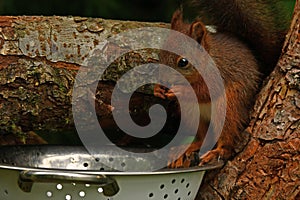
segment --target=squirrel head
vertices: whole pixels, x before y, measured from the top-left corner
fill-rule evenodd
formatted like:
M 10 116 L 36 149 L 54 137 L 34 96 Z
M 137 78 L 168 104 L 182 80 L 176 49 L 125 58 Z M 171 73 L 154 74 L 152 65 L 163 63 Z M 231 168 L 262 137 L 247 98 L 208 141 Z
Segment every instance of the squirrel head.
M 208 36 L 206 27 L 205 26 L 200 20 L 196 20 L 192 23 L 188 23 L 184 22 L 183 18 L 183 14 L 182 10 L 179 9 L 175 11 L 172 17 L 171 24 L 171 29 L 178 31 L 194 39 L 195 40 L 207 50 L 205 51 L 209 51 L 209 48 L 207 42 L 207 36 Z
M 183 38 L 180 43 L 176 40 L 178 36 L 171 33 L 168 37 L 165 45 L 172 49 L 177 49 L 181 48 L 185 52 L 184 55 L 177 55 L 171 52 L 167 52 L 163 50 L 160 51 L 159 58 L 160 62 L 167 65 L 172 67 L 178 71 L 186 76 L 192 82 L 199 82 L 199 78 L 194 75 L 197 74 L 197 70 L 192 66 L 189 61 L 185 56 L 189 55 L 189 57 L 194 57 L 194 60 L 198 60 L 200 62 L 205 63 L 207 58 L 207 53 L 209 54 L 208 50 L 209 50 L 207 41 L 209 37 L 208 32 L 205 26 L 201 21 L 197 20 L 192 23 L 188 23 L 184 22 L 183 18 L 183 14 L 182 10 L 177 9 L 173 15 L 171 22 L 171 29 L 182 33 L 194 40 L 203 47 L 206 51 L 201 59 L 199 59 L 199 55 L 192 55 L 195 53 L 193 48 L 183 48 L 186 44 Z M 197 79 L 193 81 L 192 79 Z
M 181 10 L 177 10 L 173 15 L 171 23 L 171 29 L 182 33 L 188 36 L 193 39 L 203 47 L 207 51 L 203 52 L 203 56 L 201 59 L 198 54 L 194 52 L 194 48 L 183 48 L 183 46 L 188 44 L 185 44 L 183 38 L 180 44 L 174 37 L 179 37 L 175 34 L 171 33 L 168 37 L 166 41 L 166 45 L 171 49 L 182 48 L 183 51 L 185 51 L 184 55 L 178 55 L 174 53 L 167 51 L 161 50 L 159 54 L 159 59 L 161 63 L 171 67 L 175 69 L 186 78 L 193 87 L 197 87 L 202 93 L 209 94 L 205 83 L 202 77 L 198 72 L 196 68 L 192 65 L 186 57 L 188 55 L 188 57 L 194 57 L 197 61 L 205 66 L 205 63 L 209 61 L 207 58 L 208 45 L 207 42 L 208 37 L 208 32 L 205 26 L 202 22 L 197 20 L 192 23 L 185 23 L 183 20 L 183 15 Z M 159 74 L 159 78 L 164 81 L 169 82 L 175 83 L 179 85 L 184 84 L 179 81 L 182 80 L 177 74 L 170 74 L 160 70 Z M 205 84 L 198 84 L 203 83 Z

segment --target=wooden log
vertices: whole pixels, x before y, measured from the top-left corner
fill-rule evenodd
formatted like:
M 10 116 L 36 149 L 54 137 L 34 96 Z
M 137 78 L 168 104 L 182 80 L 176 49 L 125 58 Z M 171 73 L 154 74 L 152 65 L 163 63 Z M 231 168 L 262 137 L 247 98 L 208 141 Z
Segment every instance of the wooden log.
M 167 27 L 168 24 L 97 19 L 93 18 L 71 17 L 29 17 L 25 16 L 21 17 L 0 16 L 0 23 L 0 128 L 1 133 L 13 133 L 23 137 L 27 131 L 65 131 L 70 129 L 74 130 L 74 124 L 71 105 L 74 82 L 79 69 L 83 66 L 93 50 L 102 42 L 127 30 L 144 27 Z M 140 51 L 134 51 L 122 56 L 116 61 L 111 64 L 108 72 L 99 80 L 98 85 L 99 92 L 97 94 L 100 99 L 96 100 L 97 113 L 100 120 L 111 116 L 110 97 L 114 84 L 123 73 L 135 66 L 143 64 L 157 60 L 157 51 L 149 52 L 145 49 Z M 111 51 L 121 51 L 123 47 L 116 47 L 112 44 L 108 44 Z M 145 97 L 137 94 L 135 101 L 145 101 Z M 145 93 L 151 93 L 151 87 L 141 90 Z M 153 42 L 150 40 L 145 40 L 145 44 Z M 152 100 L 152 95 L 146 99 Z

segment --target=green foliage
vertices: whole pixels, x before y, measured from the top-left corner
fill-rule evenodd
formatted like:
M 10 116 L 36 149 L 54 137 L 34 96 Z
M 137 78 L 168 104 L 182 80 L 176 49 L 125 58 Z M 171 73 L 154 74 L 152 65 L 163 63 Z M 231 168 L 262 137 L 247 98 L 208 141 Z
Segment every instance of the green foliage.
M 278 26 L 278 30 L 284 30 L 288 29 L 290 24 L 284 22 L 289 22 L 292 18 L 294 8 L 296 0 L 283 0 L 279 1 L 276 4 L 272 5 L 277 7 L 277 10 L 281 10 L 283 14 L 279 19 L 279 15 L 274 17 L 277 22 Z M 283 26 L 280 26 L 281 25 Z
M 147 21 L 160 21 L 169 22 L 172 14 L 180 5 L 180 4 L 188 0 L 125 0 L 127 1 L 121 0 L 22 0 L 0 0 L 0 15 L 44 15 L 48 16 L 55 15 L 71 15 L 76 16 L 99 17 L 110 19 L 130 20 Z M 296 0 L 281 0 L 278 6 L 285 10 L 286 13 L 293 13 L 293 8 Z M 191 9 L 189 7 L 187 16 L 193 16 Z
M 179 5 L 179 0 L 142 0 L 102 0 L 52 0 L 48 1 L 44 0 L 26 0 L 22 1 L 18 0 L 0 0 L 0 14 L 3 15 L 64 15 L 99 17 L 113 19 L 148 21 L 169 21 L 173 12 Z

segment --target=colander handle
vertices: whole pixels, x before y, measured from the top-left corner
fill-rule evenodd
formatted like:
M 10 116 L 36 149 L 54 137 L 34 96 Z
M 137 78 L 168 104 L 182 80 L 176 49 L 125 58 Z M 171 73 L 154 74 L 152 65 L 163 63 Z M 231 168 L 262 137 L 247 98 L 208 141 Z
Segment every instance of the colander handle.
M 60 171 L 44 170 L 46 171 L 35 171 L 30 170 L 26 171 L 21 171 L 19 175 L 18 186 L 25 192 L 30 192 L 34 182 L 51 183 L 78 183 L 96 185 L 102 187 L 104 196 L 111 196 L 115 195 L 119 191 L 119 187 L 115 179 L 112 178 L 105 175 L 99 174 L 76 173 Z

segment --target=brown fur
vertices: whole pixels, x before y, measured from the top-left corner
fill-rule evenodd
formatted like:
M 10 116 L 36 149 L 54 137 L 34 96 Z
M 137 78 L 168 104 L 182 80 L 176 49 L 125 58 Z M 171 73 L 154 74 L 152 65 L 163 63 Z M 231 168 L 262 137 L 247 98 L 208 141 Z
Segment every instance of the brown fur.
M 257 57 L 264 63 L 264 67 L 259 70 L 266 74 L 270 73 L 275 66 L 280 55 L 282 47 L 291 19 L 290 13 L 282 5 L 283 0 L 208 0 L 189 0 L 190 4 L 196 9 L 201 18 L 201 20 L 210 25 L 217 25 L 219 32 L 226 32 L 239 37 L 251 45 L 251 48 L 257 53 Z
M 227 159 L 233 154 L 234 145 L 238 145 L 239 141 L 243 139 L 242 132 L 249 119 L 249 112 L 252 107 L 253 102 L 261 81 L 261 75 L 258 69 L 258 63 L 251 51 L 247 46 L 237 39 L 225 34 L 214 34 L 207 31 L 203 23 L 199 20 L 189 24 L 183 22 L 181 11 L 176 11 L 173 16 L 172 21 L 172 29 L 179 31 L 193 38 L 205 48 L 213 59 L 222 76 L 225 85 L 227 104 L 225 123 L 218 141 L 216 148 L 203 156 L 201 164 L 208 163 L 220 158 Z M 189 103 L 189 92 L 195 92 L 197 96 L 201 114 L 206 104 L 209 105 L 210 99 L 207 87 L 202 78 L 191 66 L 185 69 L 178 68 L 177 61 L 180 56 L 167 52 L 161 52 L 161 62 L 181 72 L 193 87 L 194 91 L 187 90 L 185 86 L 179 84 L 168 90 L 159 85 L 155 86 L 154 94 L 159 97 L 171 99 L 175 98 L 175 94 L 183 96 L 187 104 Z M 196 140 L 189 148 L 185 154 L 176 161 L 172 161 L 169 167 L 180 167 L 189 165 L 189 162 L 185 162 L 184 159 L 193 152 L 199 150 L 208 127 L 210 114 L 205 114 L 208 116 L 202 116 L 201 118 Z M 181 116 L 181 117 L 188 130 L 189 123 L 193 115 L 193 109 L 190 109 L 187 116 Z M 215 127 L 219 126 L 217 117 L 216 121 L 212 122 Z M 176 45 L 182 44 L 173 44 L 176 49 Z

